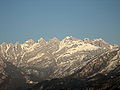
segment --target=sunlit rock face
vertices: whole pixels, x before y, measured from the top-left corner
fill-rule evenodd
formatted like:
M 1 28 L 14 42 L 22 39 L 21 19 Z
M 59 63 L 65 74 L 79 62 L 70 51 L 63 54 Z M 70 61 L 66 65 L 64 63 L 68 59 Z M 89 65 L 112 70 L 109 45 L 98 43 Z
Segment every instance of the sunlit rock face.
M 11 87 L 12 89 L 25 88 L 29 87 L 29 85 L 37 84 L 39 82 L 46 80 L 50 80 L 54 78 L 62 78 L 67 77 L 71 75 L 76 78 L 85 78 L 92 77 L 98 74 L 99 73 L 106 74 L 118 67 L 120 64 L 120 50 L 119 45 L 112 45 L 106 42 L 102 39 L 97 39 L 91 40 L 87 38 L 86 38 L 82 40 L 75 38 L 71 36 L 67 36 L 62 40 L 56 39 L 58 38 L 53 38 L 47 41 L 45 39 L 41 38 L 36 42 L 32 40 L 29 40 L 22 44 L 21 44 L 17 42 L 15 44 L 9 43 L 4 43 L 0 44 L 0 85 L 2 89 L 4 89 L 3 88 L 7 90 L 7 87 Z M 17 83 L 20 82 L 22 83 Z

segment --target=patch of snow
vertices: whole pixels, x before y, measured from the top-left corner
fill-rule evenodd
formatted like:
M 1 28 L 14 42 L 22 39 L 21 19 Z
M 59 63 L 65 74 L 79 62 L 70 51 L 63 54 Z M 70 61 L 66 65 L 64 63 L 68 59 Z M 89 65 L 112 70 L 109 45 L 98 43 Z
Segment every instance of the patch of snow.
M 38 53 L 35 57 L 31 58 L 27 61 L 28 63 L 37 59 L 38 59 L 44 55 L 44 53 L 40 54 Z

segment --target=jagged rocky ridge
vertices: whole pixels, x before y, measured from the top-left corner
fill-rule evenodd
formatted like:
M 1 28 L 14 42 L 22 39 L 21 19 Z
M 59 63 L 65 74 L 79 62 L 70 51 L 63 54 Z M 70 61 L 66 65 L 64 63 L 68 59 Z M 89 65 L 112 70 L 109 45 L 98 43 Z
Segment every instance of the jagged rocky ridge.
M 111 45 L 103 40 L 102 39 L 98 39 L 90 40 L 87 38 L 83 39 L 85 40 L 80 40 L 70 36 L 71 37 L 67 37 L 62 40 L 60 40 L 56 38 L 54 38 L 46 42 L 43 38 L 41 38 L 36 42 L 32 40 L 29 40 L 22 44 L 18 43 L 18 42 L 14 44 L 8 43 L 10 44 L 4 43 L 0 44 L 0 89 L 3 90 L 23 90 L 35 84 L 37 85 L 37 88 L 35 87 L 33 89 L 38 90 L 51 89 L 62 89 L 58 87 L 61 87 L 66 90 L 68 85 L 70 87 L 67 89 L 74 89 L 74 88 L 76 86 L 72 86 L 75 81 L 78 82 L 78 83 L 74 85 L 79 85 L 80 82 L 81 84 L 81 79 L 85 83 L 84 90 L 86 86 L 87 87 L 90 88 L 95 88 L 93 87 L 94 85 L 90 87 L 89 83 L 90 81 L 91 84 L 92 80 L 96 82 L 100 80 L 95 81 L 94 79 L 100 74 L 104 75 L 109 77 L 114 70 L 119 67 L 120 63 L 120 50 L 119 45 Z M 47 80 L 51 80 L 52 78 L 52 81 L 47 81 L 45 85 L 50 82 L 51 84 L 45 87 L 42 81 Z M 116 71 L 115 74 L 116 75 L 120 72 Z M 59 78 L 55 81 L 54 78 Z M 41 82 L 40 85 L 36 83 Z M 80 88 L 82 87 L 77 87 L 76 89 Z M 118 76 L 116 77 L 119 80 Z M 111 77 L 110 79 L 107 80 L 111 80 Z M 70 82 L 68 81 L 73 80 Z M 58 85 L 55 84 L 58 83 Z M 60 82 L 63 81 L 65 82 Z M 63 83 L 62 85 L 60 84 Z M 104 87 L 99 87 L 102 88 Z

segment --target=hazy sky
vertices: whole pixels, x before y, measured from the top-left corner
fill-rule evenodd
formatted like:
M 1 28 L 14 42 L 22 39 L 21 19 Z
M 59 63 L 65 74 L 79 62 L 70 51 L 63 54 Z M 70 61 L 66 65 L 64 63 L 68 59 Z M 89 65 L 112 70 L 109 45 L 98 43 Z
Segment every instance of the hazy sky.
M 21 43 L 29 39 L 37 40 L 41 37 L 43 37 L 48 40 L 49 39 L 53 37 L 58 37 L 56 38 L 62 39 L 66 36 L 71 36 L 82 39 L 86 37 L 91 39 L 96 38 L 102 38 L 111 43 L 113 43 L 120 44 L 120 0 L 0 0 L 0 43 L 5 42 L 11 42 L 15 43 L 17 41 L 21 42 Z

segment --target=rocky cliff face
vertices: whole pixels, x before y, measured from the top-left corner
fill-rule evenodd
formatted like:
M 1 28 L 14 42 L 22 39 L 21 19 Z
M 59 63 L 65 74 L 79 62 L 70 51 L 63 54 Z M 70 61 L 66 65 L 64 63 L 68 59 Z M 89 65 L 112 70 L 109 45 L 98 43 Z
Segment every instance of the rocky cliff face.
M 9 86 L 9 88 L 14 89 L 27 88 L 29 85 L 33 85 L 45 80 L 50 80 L 56 78 L 72 77 L 73 78 L 89 78 L 97 75 L 98 73 L 106 75 L 107 74 L 116 68 L 120 65 L 120 50 L 119 45 L 111 45 L 103 40 L 102 39 L 98 39 L 90 40 L 88 39 L 80 40 L 70 36 L 69 38 L 69 36 L 61 40 L 54 38 L 48 41 L 46 41 L 42 38 L 39 39 L 38 42 L 32 41 L 34 40 L 29 40 L 22 44 L 18 43 L 18 42 L 14 44 L 8 43 L 10 44 L 4 43 L 0 44 L 0 88 L 3 90 L 7 90 Z M 22 83 L 17 83 L 20 82 Z

